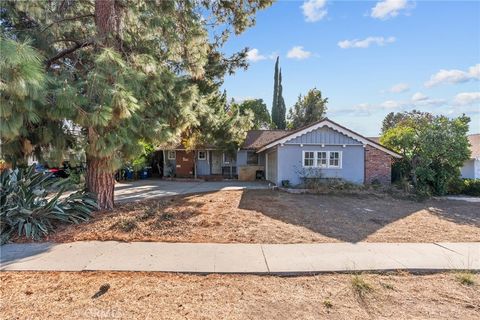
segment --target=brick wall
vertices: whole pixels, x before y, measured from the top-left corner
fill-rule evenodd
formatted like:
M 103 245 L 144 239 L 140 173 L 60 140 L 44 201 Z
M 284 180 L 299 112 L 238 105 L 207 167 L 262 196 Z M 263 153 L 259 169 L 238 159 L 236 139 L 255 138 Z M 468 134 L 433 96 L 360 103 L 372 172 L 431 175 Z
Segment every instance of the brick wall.
M 369 184 L 376 181 L 384 185 L 389 185 L 391 182 L 391 173 L 392 157 L 388 154 L 378 149 L 368 145 L 365 148 L 365 183 Z

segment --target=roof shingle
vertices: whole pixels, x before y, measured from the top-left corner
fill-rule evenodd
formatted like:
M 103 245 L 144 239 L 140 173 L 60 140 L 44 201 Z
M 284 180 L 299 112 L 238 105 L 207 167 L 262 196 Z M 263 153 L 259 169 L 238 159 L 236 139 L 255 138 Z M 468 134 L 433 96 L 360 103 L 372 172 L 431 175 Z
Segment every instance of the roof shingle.
M 258 149 L 263 146 L 273 141 L 283 137 L 291 133 L 291 131 L 287 130 L 250 130 L 247 134 L 245 141 L 241 149 L 254 149 L 252 150 Z

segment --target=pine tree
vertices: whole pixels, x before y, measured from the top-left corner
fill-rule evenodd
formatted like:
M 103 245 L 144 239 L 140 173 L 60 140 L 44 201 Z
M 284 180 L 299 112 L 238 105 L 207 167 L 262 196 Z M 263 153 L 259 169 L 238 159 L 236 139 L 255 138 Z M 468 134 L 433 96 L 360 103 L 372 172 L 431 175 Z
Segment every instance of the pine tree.
M 90 2 L 82 1 L 49 2 L 45 1 L 25 2 L 10 1 L 2 4 L 0 28 L 3 36 L 22 41 L 28 38 L 33 39 L 32 44 L 44 57 L 44 67 L 51 81 L 43 104 L 45 120 L 57 123 L 69 123 L 79 128 L 82 136 L 86 141 L 85 151 L 87 160 L 87 189 L 97 194 L 100 209 L 109 209 L 113 208 L 114 173 L 124 160 L 133 158 L 142 151 L 142 142 L 159 144 L 176 139 L 190 127 L 199 123 L 199 111 L 204 101 L 208 101 L 196 80 L 210 77 L 206 68 L 209 58 L 213 56 L 222 61 L 237 59 L 240 65 L 245 58 L 245 52 L 226 58 L 219 50 L 231 33 L 239 34 L 254 23 L 254 15 L 258 10 L 270 5 L 271 1 L 267 0 L 226 2 L 222 1 L 134 1 L 96 0 L 93 7 Z M 218 31 L 209 43 L 209 27 L 212 23 Z
M 47 88 L 46 75 L 42 62 L 42 57 L 37 50 L 31 47 L 30 42 L 26 41 L 20 42 L 0 36 L 0 124 L 1 158 L 14 166 L 25 166 L 29 155 L 34 154 L 47 153 L 49 144 L 55 146 L 57 150 L 63 150 L 67 147 L 72 146 L 72 140 L 64 129 L 65 124 L 61 121 L 47 117 L 48 110 L 45 106 L 47 99 L 46 92 Z M 64 154 L 60 153 L 56 156 L 61 158 Z
M 274 87 L 273 96 L 272 107 L 271 111 L 272 123 L 277 127 L 278 127 L 279 119 L 279 107 L 278 100 L 279 80 L 278 82 L 279 74 L 279 58 L 277 55 L 274 72 Z

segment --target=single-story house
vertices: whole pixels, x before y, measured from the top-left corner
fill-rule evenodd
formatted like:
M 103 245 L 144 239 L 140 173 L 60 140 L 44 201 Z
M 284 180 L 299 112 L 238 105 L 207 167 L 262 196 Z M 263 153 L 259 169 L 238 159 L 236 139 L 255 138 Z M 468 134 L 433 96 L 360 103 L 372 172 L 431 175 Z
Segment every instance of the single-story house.
M 183 145 L 179 145 L 174 148 L 163 151 L 163 172 L 162 176 L 167 177 L 177 177 L 184 178 L 195 177 L 195 171 L 198 178 L 207 177 L 233 178 L 237 176 L 236 167 L 236 159 L 235 154 L 230 154 L 212 146 L 201 147 L 194 150 L 187 150 Z
M 461 169 L 461 174 L 462 178 L 476 179 L 480 179 L 480 134 L 473 134 L 468 136 L 469 142 L 470 144 L 471 156 L 469 160 L 465 161 L 463 166 Z
M 372 183 L 391 184 L 391 169 L 392 159 L 401 158 L 399 154 L 351 130 L 326 118 L 322 120 L 297 130 L 257 130 L 249 131 L 242 147 L 237 153 L 237 159 L 238 175 L 240 180 L 251 180 L 258 177 L 258 172 L 264 172 L 266 180 L 281 186 L 282 181 L 287 181 L 292 185 L 300 184 L 306 178 L 312 177 L 325 178 L 337 178 L 359 184 Z

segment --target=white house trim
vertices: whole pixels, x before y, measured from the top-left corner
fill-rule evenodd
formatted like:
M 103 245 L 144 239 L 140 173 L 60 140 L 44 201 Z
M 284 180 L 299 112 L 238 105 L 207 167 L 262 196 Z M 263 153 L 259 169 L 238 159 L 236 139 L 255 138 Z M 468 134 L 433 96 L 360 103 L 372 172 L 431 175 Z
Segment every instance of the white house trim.
M 285 143 L 290 140 L 294 139 L 312 131 L 316 130 L 323 127 L 327 127 L 332 129 L 356 140 L 365 145 L 369 145 L 382 151 L 396 158 L 400 158 L 402 156 L 362 136 L 344 128 L 334 123 L 328 119 L 323 120 L 313 124 L 312 125 L 301 130 L 296 131 L 291 134 L 270 143 L 261 148 L 256 152 L 261 152 L 279 144 Z

